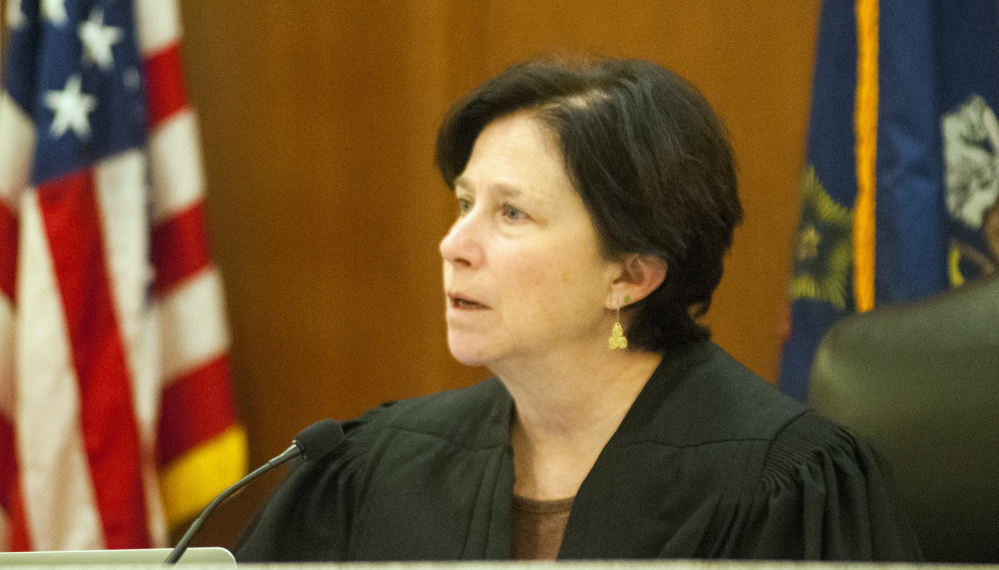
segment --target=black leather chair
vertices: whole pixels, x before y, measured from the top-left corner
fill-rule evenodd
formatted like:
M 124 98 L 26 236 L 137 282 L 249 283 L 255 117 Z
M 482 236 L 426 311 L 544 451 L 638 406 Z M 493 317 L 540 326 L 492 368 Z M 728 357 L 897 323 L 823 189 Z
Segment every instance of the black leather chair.
M 809 402 L 818 411 L 869 437 L 892 465 L 909 516 L 927 561 L 952 562 L 999 562 L 999 279 L 978 282 L 910 305 L 883 308 L 842 319 L 828 332 L 817 351 L 812 367 Z

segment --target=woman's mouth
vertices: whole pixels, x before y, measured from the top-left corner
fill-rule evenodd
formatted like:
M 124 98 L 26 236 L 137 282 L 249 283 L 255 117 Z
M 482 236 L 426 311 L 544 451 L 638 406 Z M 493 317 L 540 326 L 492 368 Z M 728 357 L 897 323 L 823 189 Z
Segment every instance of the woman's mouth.
M 463 309 L 480 309 L 489 308 L 485 305 L 459 296 L 452 296 L 450 299 L 452 308 Z

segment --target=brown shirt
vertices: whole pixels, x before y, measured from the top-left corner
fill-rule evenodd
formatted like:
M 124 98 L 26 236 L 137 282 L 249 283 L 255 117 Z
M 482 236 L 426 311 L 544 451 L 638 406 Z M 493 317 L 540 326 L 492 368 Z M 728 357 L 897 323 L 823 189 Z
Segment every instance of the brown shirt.
M 555 560 L 560 548 L 564 532 L 574 499 L 574 497 L 552 500 L 533 500 L 514 495 L 511 512 L 511 554 L 513 560 Z

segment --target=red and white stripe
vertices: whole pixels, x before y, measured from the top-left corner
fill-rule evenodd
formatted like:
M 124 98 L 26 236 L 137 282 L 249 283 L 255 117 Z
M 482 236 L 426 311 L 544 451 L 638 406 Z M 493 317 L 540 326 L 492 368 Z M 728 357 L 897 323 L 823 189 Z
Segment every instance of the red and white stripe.
M 137 0 L 137 27 L 146 64 L 149 120 L 152 126 L 149 148 L 154 195 L 153 208 L 152 257 L 156 272 L 154 287 L 160 319 L 163 386 L 156 461 L 164 476 L 163 490 L 170 523 L 188 519 L 225 487 L 245 473 L 245 436 L 237 423 L 229 379 L 228 327 L 222 307 L 224 303 L 221 279 L 207 249 L 203 205 L 204 182 L 196 117 L 188 104 L 182 82 L 178 14 L 174 3 L 155 0 Z M 222 453 L 198 455 L 197 447 L 224 440 Z M 230 461 L 235 454 L 241 457 L 236 463 Z
M 28 183 L 32 149 L 34 145 L 34 129 L 31 122 L 5 92 L 0 92 L 0 467 L 0 532 L 0 549 L 24 549 L 29 545 L 24 512 L 23 495 L 18 474 L 20 470 L 16 449 L 15 413 L 17 409 L 16 370 L 16 268 L 19 250 L 19 228 L 18 217 L 20 198 Z

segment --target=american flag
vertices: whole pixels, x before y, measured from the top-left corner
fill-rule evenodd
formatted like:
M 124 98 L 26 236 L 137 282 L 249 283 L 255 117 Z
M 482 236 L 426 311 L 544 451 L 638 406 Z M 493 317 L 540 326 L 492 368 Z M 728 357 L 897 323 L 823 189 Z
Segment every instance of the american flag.
M 236 416 L 229 378 L 228 335 L 220 277 L 209 257 L 203 221 L 203 178 L 195 117 L 187 102 L 181 74 L 179 14 L 173 0 L 7 0 L 7 35 L 0 99 L 0 550 L 55 550 L 165 546 L 169 526 L 188 520 L 219 491 L 245 472 L 246 440 Z

